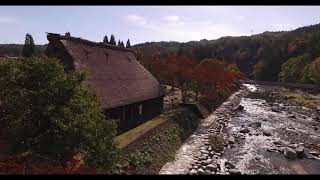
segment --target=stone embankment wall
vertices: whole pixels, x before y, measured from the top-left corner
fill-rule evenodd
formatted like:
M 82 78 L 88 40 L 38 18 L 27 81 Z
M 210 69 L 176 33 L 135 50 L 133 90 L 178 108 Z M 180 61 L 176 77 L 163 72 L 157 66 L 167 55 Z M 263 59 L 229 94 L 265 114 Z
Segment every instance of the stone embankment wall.
M 239 91 L 236 92 L 229 97 L 227 101 L 226 101 L 209 116 L 201 121 L 198 127 L 195 131 L 185 142 L 176 153 L 175 160 L 171 162 L 166 163 L 162 168 L 158 174 L 185 174 L 189 173 L 189 169 L 196 160 L 197 156 L 201 155 L 201 147 L 204 145 L 209 144 L 209 134 L 216 132 L 221 132 L 234 112 L 234 110 L 240 102 L 241 98 L 248 94 L 248 90 L 246 87 L 242 86 Z

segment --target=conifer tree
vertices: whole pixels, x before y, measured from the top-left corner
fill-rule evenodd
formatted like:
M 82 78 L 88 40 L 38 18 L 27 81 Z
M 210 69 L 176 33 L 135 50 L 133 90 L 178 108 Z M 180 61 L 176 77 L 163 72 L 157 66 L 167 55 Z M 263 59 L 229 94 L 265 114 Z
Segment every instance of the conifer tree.
M 114 45 L 116 45 L 116 41 L 114 35 L 112 34 L 110 38 L 109 44 Z
M 126 48 L 131 48 L 130 40 L 128 39 L 126 44 Z
M 109 41 L 107 35 L 105 35 L 103 41 L 104 42 L 102 43 L 109 44 Z
M 35 51 L 35 46 L 34 41 L 31 35 L 27 33 L 26 35 L 25 42 L 24 47 L 23 45 L 22 56 L 25 57 L 30 57 L 34 55 Z

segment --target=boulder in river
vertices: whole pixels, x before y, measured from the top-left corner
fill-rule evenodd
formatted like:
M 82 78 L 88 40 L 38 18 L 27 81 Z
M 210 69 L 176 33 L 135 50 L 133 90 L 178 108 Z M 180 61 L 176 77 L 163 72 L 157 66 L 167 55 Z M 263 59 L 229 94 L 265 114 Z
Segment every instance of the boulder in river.
M 225 162 L 225 166 L 227 169 L 231 169 L 235 168 L 235 165 L 228 161 Z
M 204 174 L 205 172 L 202 168 L 198 168 L 200 169 L 197 169 L 197 173 L 200 174 Z
M 238 105 L 236 109 L 236 110 L 241 111 L 245 110 L 244 109 L 244 106 L 240 105 Z
M 269 132 L 263 132 L 263 135 L 267 136 L 271 136 L 272 134 Z
M 235 140 L 233 136 L 231 136 L 230 138 L 229 136 L 228 143 L 230 144 L 234 144 Z
M 276 108 L 271 108 L 271 111 L 274 112 L 280 113 L 282 111 Z
M 314 151 L 310 151 L 310 154 L 314 156 L 320 156 L 320 152 Z
M 243 133 L 249 133 L 251 131 L 247 128 L 243 128 L 238 132 Z
M 290 115 L 289 118 L 296 118 L 296 116 L 294 115 Z
M 207 167 L 207 169 L 213 172 L 217 171 L 218 168 L 216 164 L 209 164 Z
M 297 147 L 295 150 L 297 154 L 298 159 L 299 158 L 301 158 L 305 157 L 304 148 L 305 147 L 299 146 L 301 147 Z
M 284 155 L 289 159 L 296 159 L 297 157 L 297 155 L 296 151 L 290 148 L 286 147 L 284 150 Z
M 256 128 L 260 128 L 261 126 L 261 122 L 254 122 L 250 124 L 250 126 Z
M 197 174 L 197 170 L 193 169 L 188 173 L 191 174 Z
M 235 175 L 240 174 L 242 173 L 238 170 L 234 169 L 230 169 L 229 172 L 230 175 Z

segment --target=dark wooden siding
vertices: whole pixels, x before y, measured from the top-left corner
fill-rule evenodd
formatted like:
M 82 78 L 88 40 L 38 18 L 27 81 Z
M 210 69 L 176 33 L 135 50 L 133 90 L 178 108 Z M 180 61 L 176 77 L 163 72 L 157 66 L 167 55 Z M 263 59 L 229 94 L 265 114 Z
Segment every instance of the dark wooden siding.
M 110 119 L 120 119 L 119 126 L 120 131 L 124 132 L 138 126 L 139 125 L 149 120 L 154 118 L 159 115 L 160 115 L 163 109 L 163 97 L 159 97 L 157 98 L 148 100 L 128 105 L 115 108 L 106 110 L 106 117 Z M 142 112 L 143 113 L 139 114 L 139 106 L 142 105 Z

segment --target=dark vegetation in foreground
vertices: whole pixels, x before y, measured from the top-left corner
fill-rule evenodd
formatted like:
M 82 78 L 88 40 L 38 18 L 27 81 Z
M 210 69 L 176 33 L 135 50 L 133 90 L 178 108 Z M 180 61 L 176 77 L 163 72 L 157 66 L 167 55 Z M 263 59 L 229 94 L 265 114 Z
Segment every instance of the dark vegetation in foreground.
M 33 57 L 26 59 L 14 61 L 4 61 L 0 63 L 0 98 L 1 140 L 5 141 L 5 147 L 1 147 L 1 155 L 0 172 L 4 173 L 43 173 L 48 171 L 52 173 L 68 173 L 76 168 L 108 169 L 113 167 L 118 157 L 118 151 L 114 142 L 114 138 L 116 133 L 116 126 L 110 121 L 106 121 L 104 115 L 101 111 L 95 96 L 89 88 L 83 82 L 85 79 L 85 74 L 77 71 L 73 73 L 65 73 L 62 65 L 55 59 L 45 59 Z M 75 156 L 79 156 L 86 163 L 79 167 L 79 164 L 72 164 Z M 45 165 L 41 167 L 41 162 L 51 162 Z
M 83 83 L 86 77 L 84 73 L 77 71 L 69 73 L 65 73 L 62 65 L 58 60 L 41 57 L 33 57 L 0 62 L 0 102 L 1 129 L 0 140 L 0 172 L 12 174 L 35 174 L 39 173 L 54 174 L 104 173 L 152 174 L 157 173 L 164 164 L 173 158 L 175 153 L 184 141 L 195 129 L 199 122 L 199 118 L 191 109 L 179 107 L 165 113 L 157 118 L 165 118 L 165 122 L 123 149 L 118 149 L 118 145 L 115 140 L 116 132 L 116 125 L 110 120 L 105 120 L 93 91 Z

